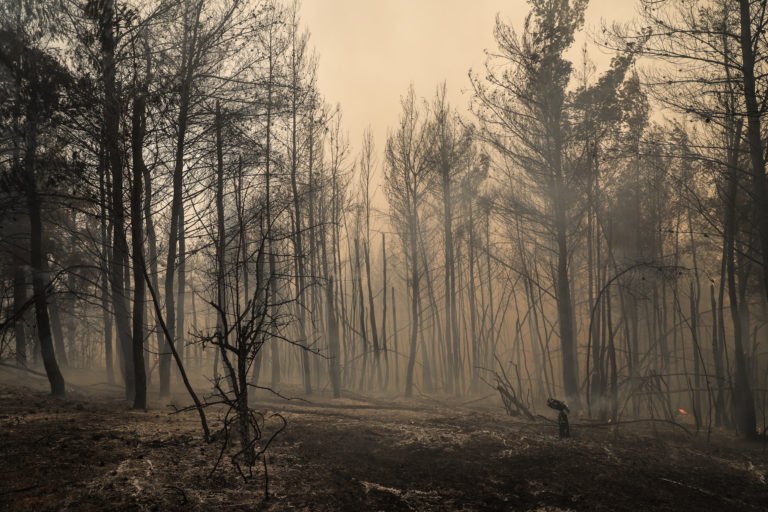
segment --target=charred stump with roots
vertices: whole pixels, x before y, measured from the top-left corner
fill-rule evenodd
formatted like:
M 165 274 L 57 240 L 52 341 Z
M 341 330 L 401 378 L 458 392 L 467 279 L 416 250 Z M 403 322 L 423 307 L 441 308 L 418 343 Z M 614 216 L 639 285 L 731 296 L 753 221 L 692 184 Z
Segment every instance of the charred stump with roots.
M 558 416 L 558 420 L 559 437 L 562 439 L 570 437 L 570 429 L 568 419 L 568 414 L 570 411 L 566 403 L 550 397 L 547 401 L 547 406 L 555 410 L 559 411 Z

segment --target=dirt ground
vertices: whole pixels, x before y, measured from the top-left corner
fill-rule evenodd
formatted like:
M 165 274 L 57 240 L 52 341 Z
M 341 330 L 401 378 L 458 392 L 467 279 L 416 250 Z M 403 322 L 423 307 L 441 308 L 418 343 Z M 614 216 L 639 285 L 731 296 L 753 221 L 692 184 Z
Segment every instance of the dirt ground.
M 747 444 L 716 431 L 708 444 L 704 433 L 692 437 L 671 425 L 636 423 L 609 427 L 588 425 L 574 417 L 571 440 L 558 440 L 556 425 L 550 421 L 525 422 L 504 416 L 494 397 L 483 402 L 457 403 L 432 399 L 367 398 L 355 395 L 336 400 L 320 396 L 307 403 L 258 396 L 254 403 L 267 415 L 266 436 L 282 423 L 271 414 L 279 411 L 289 424 L 269 448 L 267 460 L 269 498 L 265 500 L 264 468 L 259 466 L 251 482 L 244 483 L 225 455 L 218 470 L 211 475 L 220 445 L 203 443 L 196 413 L 168 414 L 171 409 L 152 396 L 153 407 L 147 411 L 132 411 L 117 389 L 100 386 L 75 388 L 66 399 L 53 399 L 45 393 L 44 382 L 25 379 L 0 368 L 0 510 L 312 510 L 511 510 L 534 511 L 664 510 L 675 511 L 768 511 L 768 452 L 764 446 Z M 216 425 L 216 413 L 210 410 L 211 422 Z M 176 405 L 188 403 L 180 394 Z

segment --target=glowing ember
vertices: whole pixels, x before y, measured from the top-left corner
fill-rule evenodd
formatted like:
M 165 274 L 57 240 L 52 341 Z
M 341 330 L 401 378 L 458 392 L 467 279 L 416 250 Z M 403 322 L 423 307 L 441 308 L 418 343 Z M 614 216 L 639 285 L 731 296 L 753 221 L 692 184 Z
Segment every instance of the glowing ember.
M 684 409 L 680 408 L 679 411 L 680 414 L 684 415 L 688 415 L 688 414 Z

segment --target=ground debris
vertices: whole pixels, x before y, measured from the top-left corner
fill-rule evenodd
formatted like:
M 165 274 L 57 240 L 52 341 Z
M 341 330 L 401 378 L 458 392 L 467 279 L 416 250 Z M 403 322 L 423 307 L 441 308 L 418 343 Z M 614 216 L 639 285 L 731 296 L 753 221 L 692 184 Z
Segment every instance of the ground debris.
M 337 404 L 331 399 L 316 398 L 314 404 L 266 404 L 271 411 L 283 411 L 290 425 L 267 454 L 271 498 L 265 502 L 260 480 L 245 486 L 224 460 L 222 469 L 209 476 L 218 449 L 202 442 L 194 412 L 176 414 L 172 423 L 162 411 L 131 412 L 124 401 L 98 396 L 77 399 L 84 407 L 49 400 L 43 393 L 0 386 L 0 420 L 4 428 L 0 443 L 0 510 L 186 510 L 194 511 L 259 510 L 510 510 L 556 512 L 589 510 L 768 511 L 765 458 L 760 448 L 718 434 L 707 444 L 701 439 L 677 435 L 671 426 L 667 434 L 655 432 L 645 423 L 622 425 L 620 435 L 602 428 L 579 428 L 578 435 L 565 444 L 539 422 L 528 422 L 493 412 L 429 403 L 376 399 L 364 404 L 363 396 Z M 30 414 L 30 404 L 41 403 Z

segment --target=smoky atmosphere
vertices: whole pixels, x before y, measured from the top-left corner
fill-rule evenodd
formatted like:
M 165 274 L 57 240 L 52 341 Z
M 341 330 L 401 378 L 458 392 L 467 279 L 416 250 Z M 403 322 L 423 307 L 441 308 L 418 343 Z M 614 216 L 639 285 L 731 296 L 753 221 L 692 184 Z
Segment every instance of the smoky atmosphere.
M 757 0 L 0 0 L 0 510 L 19 511 L 319 511 L 766 511 L 768 498 L 768 4 Z

